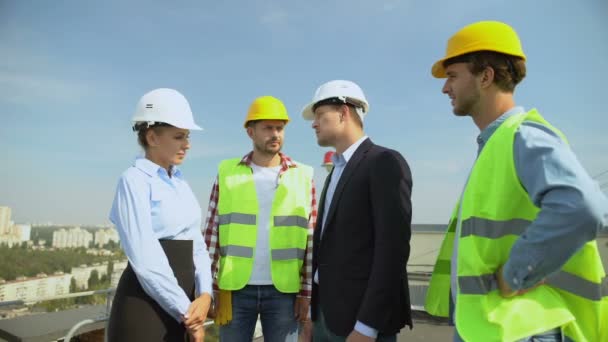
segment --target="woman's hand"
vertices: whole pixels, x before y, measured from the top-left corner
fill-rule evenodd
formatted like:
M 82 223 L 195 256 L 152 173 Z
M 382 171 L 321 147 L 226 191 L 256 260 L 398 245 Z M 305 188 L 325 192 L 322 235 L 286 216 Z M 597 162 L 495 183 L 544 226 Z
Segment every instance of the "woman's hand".
M 202 325 L 197 325 L 192 328 L 193 329 L 188 329 L 189 336 L 189 340 L 192 342 L 204 342 L 205 332 L 204 326 L 201 324 Z
M 194 331 L 195 327 L 200 325 L 204 336 L 204 329 L 202 329 L 202 324 L 206 321 L 211 302 L 211 296 L 207 293 L 203 293 L 191 303 L 187 313 L 184 316 L 184 324 L 189 331 Z

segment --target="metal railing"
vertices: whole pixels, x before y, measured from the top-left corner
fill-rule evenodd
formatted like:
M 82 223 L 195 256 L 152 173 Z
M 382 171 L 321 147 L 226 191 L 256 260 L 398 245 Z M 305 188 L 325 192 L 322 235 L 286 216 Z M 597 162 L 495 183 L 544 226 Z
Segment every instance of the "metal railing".
M 109 315 L 107 316 L 102 318 L 96 319 L 86 319 L 79 322 L 73 326 L 63 339 L 64 341 L 65 342 L 70 342 L 71 340 L 76 334 L 80 328 L 89 324 L 93 324 L 101 322 L 107 322 L 109 317 Z M 208 321 L 203 324 L 204 328 L 210 326 L 214 324 L 214 321 Z M 107 334 L 104 334 L 104 341 L 108 342 L 107 341 Z
M 77 333 L 82 328 L 91 324 L 96 324 L 104 321 L 107 329 L 107 322 L 109 318 L 111 307 L 112 297 L 115 292 L 116 288 L 107 288 L 107 289 L 88 291 L 76 292 L 62 295 L 39 298 L 32 300 L 16 300 L 0 302 L 0 307 L 11 306 L 16 306 L 30 305 L 36 303 L 53 300 L 82 297 L 101 294 L 106 294 L 106 308 L 105 312 L 102 316 L 95 318 L 88 318 L 78 322 L 70 329 L 63 339 L 65 342 L 69 342 Z M 430 275 L 425 272 L 413 272 L 409 274 L 410 280 L 414 279 L 421 280 L 428 280 Z M 412 310 L 419 311 L 424 311 L 424 306 L 412 304 L 411 306 Z M 205 328 L 206 327 L 214 325 L 214 321 L 211 320 L 204 323 Z M 104 333 L 104 342 L 107 338 Z M 410 288 L 410 292 L 414 289 Z
M 83 297 L 101 294 L 106 294 L 106 310 L 100 317 L 94 318 L 88 318 L 78 322 L 69 330 L 63 339 L 65 342 L 69 342 L 74 336 L 76 336 L 79 330 L 87 325 L 105 322 L 107 327 L 107 322 L 110 316 L 112 297 L 115 292 L 116 288 L 107 288 L 107 289 L 88 291 L 77 292 L 61 295 L 38 298 L 30 300 L 13 300 L 0 302 L 0 307 L 17 306 L 24 306 L 47 301 L 72 298 Z M 205 328 L 214 324 L 214 320 L 209 320 L 203 324 Z M 107 341 L 105 336 L 103 341 Z
M 77 333 L 78 330 L 87 325 L 103 322 L 107 322 L 110 314 L 111 304 L 111 298 L 115 292 L 115 288 L 108 288 L 106 289 L 77 292 L 54 296 L 43 297 L 30 300 L 16 300 L 0 302 L 0 307 L 15 306 L 24 306 L 47 301 L 74 298 L 83 297 L 101 294 L 106 294 L 106 308 L 104 313 L 99 317 L 92 319 L 91 318 L 85 319 L 77 323 L 71 328 L 63 339 L 65 342 L 69 342 L 73 336 Z

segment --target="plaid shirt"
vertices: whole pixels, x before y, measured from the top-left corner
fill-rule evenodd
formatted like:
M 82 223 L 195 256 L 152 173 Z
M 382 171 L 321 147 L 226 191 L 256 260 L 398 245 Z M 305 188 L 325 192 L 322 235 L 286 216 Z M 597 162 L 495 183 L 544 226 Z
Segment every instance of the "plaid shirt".
M 207 244 L 210 256 L 212 261 L 211 270 L 213 277 L 213 288 L 217 291 L 219 290 L 217 282 L 220 255 L 219 240 L 219 217 L 217 207 L 219 200 L 219 188 L 217 177 L 212 188 L 208 210 L 207 222 L 204 234 L 206 244 Z M 301 272 L 301 287 L 298 296 L 310 298 L 312 290 L 312 262 L 313 240 L 313 230 L 315 226 L 317 217 L 317 205 L 316 201 L 314 179 L 311 183 L 311 205 L 309 221 L 307 247 L 305 252 L 305 256 Z M 292 167 L 298 167 L 296 163 L 286 155 L 279 153 L 281 161 L 281 168 L 279 172 L 279 177 Z M 250 152 L 241 159 L 240 163 L 249 166 L 251 165 L 253 152 Z

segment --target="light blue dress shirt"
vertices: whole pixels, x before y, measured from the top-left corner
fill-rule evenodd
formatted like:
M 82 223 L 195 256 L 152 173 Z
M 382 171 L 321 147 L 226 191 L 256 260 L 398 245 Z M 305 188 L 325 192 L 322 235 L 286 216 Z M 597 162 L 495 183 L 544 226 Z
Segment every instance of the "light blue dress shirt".
M 530 199 L 540 210 L 537 217 L 517 240 L 512 247 L 509 258 L 503 269 L 504 278 L 512 289 L 517 290 L 530 288 L 551 274 L 557 271 L 586 243 L 596 238 L 598 231 L 608 226 L 608 201 L 597 184 L 584 169 L 567 143 L 562 140 L 560 136 L 542 124 L 527 121 L 522 123 L 515 135 L 514 144 L 514 160 L 517 174 Z M 487 142 L 499 126 L 510 116 L 525 112 L 522 107 L 514 107 L 501 116 L 483 130 L 477 138 L 479 155 Z
M 368 138 L 368 136 L 364 136 L 358 140 L 346 149 L 341 155 L 336 153 L 332 156 L 333 166 L 333 170 L 331 174 L 331 178 L 326 191 L 325 196 L 323 221 L 322 223 L 321 240 L 327 217 L 335 191 L 344 170 L 348 162 L 361 144 Z M 357 321 L 354 329 L 360 333 L 369 337 L 376 338 L 378 333 L 376 329 L 370 327 L 361 322 Z M 314 281 L 319 285 L 318 270 L 314 276 Z
M 206 292 L 212 295 L 212 284 L 210 260 L 201 232 L 201 208 L 193 192 L 176 167 L 172 167 L 172 178 L 165 169 L 145 158 L 137 158 L 133 167 L 126 170 L 119 180 L 109 219 L 115 224 L 120 237 L 122 247 L 144 291 L 177 321 L 181 321 L 181 316 L 186 313 L 191 303 L 183 289 L 179 286 L 158 239 L 181 240 L 193 240 L 193 260 L 195 267 L 195 280 L 196 296 Z
M 557 271 L 586 243 L 595 239 L 599 231 L 608 225 L 608 201 L 596 182 L 592 179 L 580 163 L 568 144 L 561 139 L 557 134 L 543 125 L 532 122 L 524 122 L 515 136 L 514 149 L 515 166 L 521 183 L 527 191 L 532 202 L 541 209 L 537 217 L 512 247 L 509 259 L 503 269 L 503 274 L 512 289 L 518 290 L 530 288 L 549 275 Z M 480 150 L 498 126 L 484 130 L 480 136 Z M 500 122 L 517 113 L 525 112 L 523 108 L 517 108 L 500 118 Z

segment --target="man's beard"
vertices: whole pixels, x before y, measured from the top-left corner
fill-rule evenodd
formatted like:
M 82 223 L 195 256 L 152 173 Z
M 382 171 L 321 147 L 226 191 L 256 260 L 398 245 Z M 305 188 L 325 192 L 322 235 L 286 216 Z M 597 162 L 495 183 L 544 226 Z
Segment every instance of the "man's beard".
M 472 113 L 475 106 L 480 100 L 480 95 L 478 91 L 477 92 L 470 94 L 459 103 L 455 103 L 455 105 L 453 108 L 453 113 L 457 116 L 467 116 Z
M 267 142 L 262 144 L 256 144 L 255 146 L 257 151 L 267 155 L 273 155 L 281 151 L 282 147 L 282 143 L 278 140 L 271 140 Z M 274 148 L 269 146 L 271 143 L 276 142 L 279 144 L 278 148 Z

